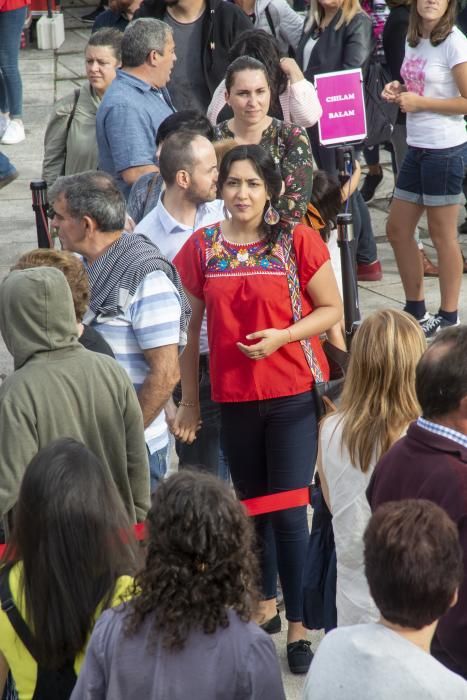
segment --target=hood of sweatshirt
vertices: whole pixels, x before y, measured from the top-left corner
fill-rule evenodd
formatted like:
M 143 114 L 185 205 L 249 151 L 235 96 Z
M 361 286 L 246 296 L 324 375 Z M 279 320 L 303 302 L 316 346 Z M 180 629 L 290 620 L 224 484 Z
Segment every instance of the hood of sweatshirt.
M 0 330 L 7 348 L 14 359 L 15 371 L 20 368 L 33 357 L 40 354 L 49 353 L 72 347 L 79 347 L 77 340 L 77 325 L 70 288 L 62 272 L 55 268 L 41 267 L 10 272 L 0 286 Z

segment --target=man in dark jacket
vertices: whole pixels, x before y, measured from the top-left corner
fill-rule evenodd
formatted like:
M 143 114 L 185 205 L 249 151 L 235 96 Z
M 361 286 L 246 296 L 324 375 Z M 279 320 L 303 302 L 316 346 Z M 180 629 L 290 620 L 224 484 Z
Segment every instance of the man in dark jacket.
M 238 34 L 252 26 L 246 14 L 237 6 L 224 0 L 144 0 L 134 17 L 151 17 L 165 21 L 172 28 L 177 58 L 168 87 L 173 102 L 177 110 L 198 108 L 205 113 L 214 91 L 225 76 L 225 72 L 228 65 L 228 53 Z
M 467 678 L 467 326 L 457 326 L 444 331 L 437 336 L 423 356 L 417 368 L 416 381 L 417 396 L 422 409 L 423 416 L 409 426 L 406 436 L 400 440 L 381 458 L 374 471 L 367 493 L 373 511 L 383 502 L 412 498 L 420 498 L 430 500 L 442 507 L 457 525 L 461 544 L 464 552 L 464 581 L 459 591 L 458 603 L 441 618 L 431 646 L 432 653 L 439 661 L 452 670 Z

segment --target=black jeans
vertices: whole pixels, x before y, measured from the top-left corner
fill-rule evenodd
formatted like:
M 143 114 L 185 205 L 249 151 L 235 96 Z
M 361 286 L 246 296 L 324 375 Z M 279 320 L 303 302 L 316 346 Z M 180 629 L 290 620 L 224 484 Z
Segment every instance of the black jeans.
M 176 451 L 179 458 L 179 464 L 180 468 L 195 466 L 201 467 L 206 471 L 228 481 L 229 477 L 228 465 L 222 455 L 220 443 L 220 434 L 221 424 L 220 405 L 211 399 L 211 388 L 209 364 L 209 355 L 200 355 L 199 372 L 199 393 L 202 427 L 198 433 L 195 441 L 190 445 L 176 440 Z M 181 399 L 181 389 L 179 384 L 175 389 L 173 396 L 176 403 Z
M 377 261 L 377 249 L 368 208 L 358 188 L 350 198 L 350 203 L 353 219 L 354 236 L 356 243 L 356 259 L 358 263 L 367 264 Z M 316 126 L 308 129 L 314 159 L 318 168 L 325 171 L 330 174 L 337 176 L 336 155 L 337 149 L 332 147 L 324 147 L 319 142 L 318 128 Z
M 260 401 L 221 404 L 223 444 L 227 455 L 233 482 L 239 498 L 245 499 L 307 486 L 311 481 L 316 460 L 317 444 L 317 424 L 313 396 L 310 391 L 302 394 Z M 301 622 L 301 579 L 309 535 L 306 506 L 303 506 L 255 517 L 255 523 L 260 551 L 263 597 L 268 600 L 275 597 L 278 570 L 283 590 L 287 620 Z

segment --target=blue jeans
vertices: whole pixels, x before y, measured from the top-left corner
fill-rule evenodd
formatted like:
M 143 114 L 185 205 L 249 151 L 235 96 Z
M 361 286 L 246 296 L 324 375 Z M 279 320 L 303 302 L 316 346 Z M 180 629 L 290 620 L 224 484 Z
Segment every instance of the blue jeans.
M 0 152 L 0 179 L 7 177 L 12 174 L 16 170 L 6 155 Z
M 20 118 L 22 114 L 22 82 L 19 70 L 19 57 L 21 33 L 27 14 L 27 7 L 17 9 L 4 12 L 0 12 L 0 69 L 4 79 L 0 81 L 0 111 L 4 113 L 10 112 L 10 118 Z
M 396 198 L 411 202 L 418 205 L 431 206 L 444 206 L 463 203 L 464 199 L 463 188 L 463 183 L 467 168 L 467 142 L 456 146 L 438 149 L 421 148 L 409 146 L 399 172 L 394 194 Z
M 302 394 L 259 401 L 221 404 L 222 431 L 223 445 L 226 451 L 233 482 L 239 498 L 245 499 L 307 486 L 311 482 L 316 458 L 317 446 L 317 422 L 312 392 L 308 391 Z M 262 579 L 262 592 L 265 599 L 275 598 L 278 569 L 283 591 L 287 618 L 291 622 L 301 622 L 301 590 L 302 574 L 309 537 L 307 509 L 303 506 L 255 517 L 255 524 L 260 550 L 260 559 Z
M 152 494 L 163 479 L 167 471 L 167 466 L 168 444 L 164 447 L 152 454 L 148 454 L 149 459 L 150 483 L 151 492 Z

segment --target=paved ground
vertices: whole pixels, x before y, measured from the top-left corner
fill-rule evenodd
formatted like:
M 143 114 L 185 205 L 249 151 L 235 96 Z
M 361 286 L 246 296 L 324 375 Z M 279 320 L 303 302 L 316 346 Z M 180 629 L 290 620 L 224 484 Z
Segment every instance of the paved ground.
M 0 279 L 20 254 L 36 246 L 36 235 L 29 186 L 30 180 L 40 178 L 43 149 L 42 143 L 47 117 L 54 100 L 70 92 L 84 80 L 83 48 L 91 30 L 78 19 L 89 9 L 83 0 L 67 0 L 65 10 L 67 31 L 65 43 L 55 52 L 30 48 L 21 52 L 21 68 L 24 84 L 24 116 L 27 138 L 21 145 L 1 147 L 19 169 L 20 177 L 13 184 L 0 191 Z M 363 315 L 384 307 L 402 308 L 403 293 L 392 252 L 384 237 L 384 228 L 387 215 L 388 199 L 393 183 L 389 165 L 384 166 L 385 179 L 378 190 L 378 198 L 371 203 L 371 214 L 378 245 L 379 255 L 385 273 L 382 282 L 359 285 L 360 304 Z M 288 700 L 299 700 L 304 679 L 291 676 L 286 667 L 285 650 L 285 632 L 275 637 L 284 673 L 284 680 Z M 436 311 L 439 301 L 437 279 L 426 280 L 426 295 L 429 311 Z M 0 340 L 0 374 L 12 372 L 11 359 Z M 460 308 L 462 319 L 467 320 L 467 275 L 463 281 Z M 321 634 L 312 634 L 313 648 L 317 647 Z M 467 256 L 467 237 L 463 237 L 463 249 Z M 435 257 L 429 241 L 426 249 Z M 426 228 L 422 227 L 422 235 L 426 236 Z

